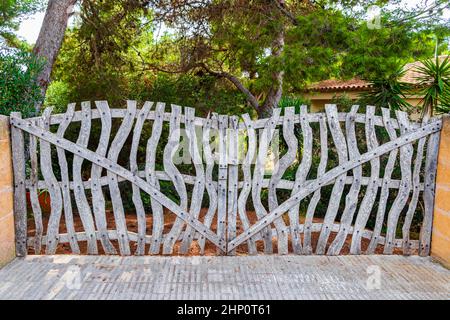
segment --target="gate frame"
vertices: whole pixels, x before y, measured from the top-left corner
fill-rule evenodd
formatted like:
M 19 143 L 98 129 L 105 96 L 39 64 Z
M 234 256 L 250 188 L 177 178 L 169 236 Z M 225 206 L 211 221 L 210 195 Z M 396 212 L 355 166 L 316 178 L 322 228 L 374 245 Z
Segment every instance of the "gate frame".
M 11 144 L 14 173 L 14 211 L 16 250 L 16 256 L 27 256 L 27 211 L 26 204 L 24 131 L 30 133 L 34 130 L 35 134 L 57 146 L 62 147 L 71 152 L 75 153 L 81 148 L 75 144 L 64 147 L 62 141 L 51 134 L 31 128 L 26 120 L 21 119 L 21 113 L 11 113 Z M 424 222 L 426 226 L 424 234 L 421 234 L 421 255 L 430 255 L 430 247 L 422 244 L 433 235 L 433 243 L 437 244 L 431 246 L 431 256 L 435 256 L 445 263 L 450 263 L 450 257 L 440 249 L 443 245 L 450 249 L 450 230 L 445 230 L 443 237 L 442 229 L 448 222 L 442 219 L 442 209 L 448 216 L 449 208 L 439 202 L 448 197 L 439 186 L 450 182 L 450 178 L 445 173 L 445 160 L 450 157 L 447 147 L 450 142 L 450 124 L 449 116 L 444 116 L 442 121 L 441 141 L 438 134 L 429 153 L 439 154 L 438 169 L 436 180 L 436 193 L 430 207 L 434 217 L 439 216 L 437 220 L 432 218 Z M 227 195 L 232 189 L 234 179 L 229 179 L 229 172 L 232 168 L 227 158 L 221 158 L 219 165 L 219 200 L 222 210 L 218 208 L 218 212 L 222 214 L 220 220 L 223 226 L 217 238 L 217 244 L 227 254 L 232 253 L 237 246 L 253 236 L 276 219 L 281 214 L 294 205 L 305 191 L 301 191 L 294 195 L 250 228 L 256 233 L 242 234 L 230 240 L 225 240 L 227 236 L 233 238 L 233 231 L 225 224 L 228 220 L 227 215 L 236 214 L 233 208 L 227 208 L 228 199 Z M 341 174 L 358 166 L 363 163 L 371 160 L 370 155 L 377 156 L 375 150 L 361 155 L 360 161 L 350 161 L 327 172 L 326 177 L 318 180 L 315 185 L 304 185 L 305 188 L 318 188 L 328 180 L 332 180 Z M 86 149 L 82 153 L 92 153 L 91 158 L 84 158 L 94 163 L 98 163 L 105 168 L 124 177 L 124 168 L 109 162 L 105 157 L 96 157 L 94 152 Z M 233 117 L 219 116 L 220 131 L 226 136 L 225 132 L 228 128 L 228 122 Z M 389 142 L 391 146 L 385 148 L 385 144 L 376 149 L 385 153 L 399 146 L 393 146 L 401 142 L 403 135 L 397 140 Z M 192 220 L 187 214 L 178 208 L 169 205 L 172 209 L 179 212 L 179 216 L 186 215 L 185 222 L 196 225 L 198 221 Z M 402 140 L 403 145 L 409 144 L 408 140 L 414 136 L 423 137 L 418 130 Z M 146 183 L 139 183 L 139 177 L 131 176 L 129 181 L 138 184 L 144 190 Z M 441 128 L 433 127 L 437 123 L 431 123 L 425 126 L 431 130 L 429 134 L 441 130 Z M 428 183 L 435 182 L 435 174 L 431 174 L 426 177 Z M 432 196 L 435 188 L 429 188 L 426 192 Z M 208 234 L 208 239 L 215 238 L 216 234 Z M 149 192 L 160 192 L 150 186 Z M 429 166 L 436 168 L 436 163 L 430 163 Z M 204 227 L 202 222 L 197 227 Z M 421 129 L 428 132 L 423 126 Z M 222 143 L 226 140 L 220 139 Z

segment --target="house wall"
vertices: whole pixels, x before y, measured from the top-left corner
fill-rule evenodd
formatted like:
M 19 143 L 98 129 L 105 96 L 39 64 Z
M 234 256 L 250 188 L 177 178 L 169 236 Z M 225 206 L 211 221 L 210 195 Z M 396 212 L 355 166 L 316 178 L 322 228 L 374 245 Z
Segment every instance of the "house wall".
M 311 101 L 311 112 L 319 112 L 324 110 L 326 104 L 332 103 L 334 97 L 345 95 L 349 98 L 355 101 L 359 99 L 360 95 L 368 91 L 331 91 L 329 92 L 311 92 L 303 94 L 303 97 Z M 421 105 L 421 96 L 415 95 L 411 95 L 407 97 L 406 101 L 414 107 Z M 412 118 L 414 119 L 416 115 L 420 117 L 420 111 L 412 113 Z

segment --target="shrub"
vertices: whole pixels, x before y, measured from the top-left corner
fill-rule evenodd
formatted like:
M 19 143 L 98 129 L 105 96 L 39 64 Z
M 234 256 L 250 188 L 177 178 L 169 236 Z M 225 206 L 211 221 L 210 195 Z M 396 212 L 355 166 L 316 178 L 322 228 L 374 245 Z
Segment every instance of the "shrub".
M 17 111 L 21 112 L 24 117 L 32 116 L 35 112 L 35 105 L 41 102 L 42 98 L 40 88 L 37 83 L 37 77 L 43 66 L 42 62 L 31 53 L 15 49 L 6 49 L 0 49 L 0 114 L 8 115 L 12 112 Z

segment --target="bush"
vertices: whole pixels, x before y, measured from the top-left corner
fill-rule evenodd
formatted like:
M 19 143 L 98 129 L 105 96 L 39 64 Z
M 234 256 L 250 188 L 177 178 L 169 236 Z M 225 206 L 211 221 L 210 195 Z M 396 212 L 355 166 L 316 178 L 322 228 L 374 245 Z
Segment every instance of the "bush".
M 37 83 L 37 77 L 43 66 L 42 62 L 31 53 L 15 49 L 0 49 L 0 114 L 8 115 L 12 112 L 17 111 L 21 112 L 24 117 L 28 117 L 34 115 L 35 111 L 35 105 L 41 102 L 42 98 L 40 88 Z

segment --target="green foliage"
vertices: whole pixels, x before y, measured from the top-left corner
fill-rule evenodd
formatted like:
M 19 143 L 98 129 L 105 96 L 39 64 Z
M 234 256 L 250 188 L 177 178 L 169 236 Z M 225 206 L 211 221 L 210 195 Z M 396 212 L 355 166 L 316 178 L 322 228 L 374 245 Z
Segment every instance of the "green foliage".
M 44 107 L 53 106 L 53 113 L 62 113 L 66 111 L 67 105 L 71 102 L 70 100 L 71 90 L 68 84 L 62 81 L 55 80 L 51 82 L 47 90 L 44 103 Z
M 393 73 L 387 76 L 370 80 L 372 87 L 370 91 L 362 95 L 362 100 L 363 104 L 370 104 L 379 107 L 390 108 L 394 110 L 402 110 L 406 111 L 410 110 L 412 106 L 406 101 L 406 94 L 410 92 L 412 88 L 411 85 L 400 80 L 406 71 L 403 67 L 397 67 Z
M 352 106 L 356 104 L 354 100 L 351 99 L 348 95 L 344 93 L 339 95 L 337 94 L 334 95 L 331 101 L 331 104 L 336 104 L 340 112 L 348 112 L 350 111 Z
M 292 95 L 288 96 L 284 96 L 280 99 L 279 106 L 283 111 L 284 114 L 284 109 L 287 107 L 295 107 L 295 113 L 298 114 L 300 113 L 300 106 L 305 105 L 310 105 L 310 101 L 300 96 L 295 96 Z
M 422 65 L 417 68 L 418 73 L 420 74 L 418 78 L 420 87 L 422 88 L 420 92 L 423 96 L 423 114 L 429 117 L 432 116 L 434 111 L 446 112 L 450 112 L 450 61 L 448 56 L 441 60 L 437 57 L 434 59 L 423 60 Z
M 33 115 L 35 104 L 41 101 L 41 92 L 36 80 L 39 73 L 43 65 L 32 53 L 16 50 L 9 50 L 5 49 L 0 51 L 0 114 L 8 115 L 14 111 L 20 111 L 24 117 Z

